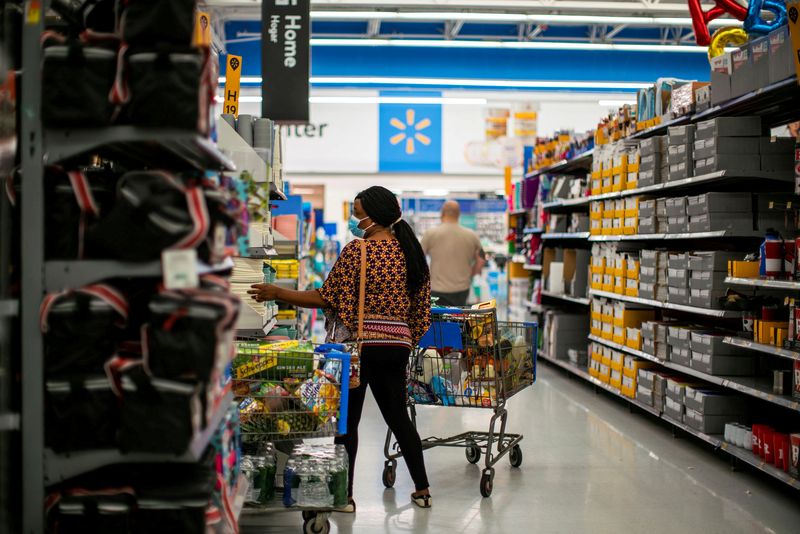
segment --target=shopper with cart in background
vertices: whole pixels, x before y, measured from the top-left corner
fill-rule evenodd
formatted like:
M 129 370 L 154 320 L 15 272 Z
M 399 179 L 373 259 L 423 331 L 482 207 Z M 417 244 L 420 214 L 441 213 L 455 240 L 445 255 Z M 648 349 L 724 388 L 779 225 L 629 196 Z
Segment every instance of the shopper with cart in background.
M 480 273 L 486 262 L 486 257 L 478 236 L 475 232 L 460 225 L 460 206 L 456 200 L 447 200 L 441 210 L 441 225 L 426 232 L 422 240 L 422 249 L 430 257 L 431 283 L 432 295 L 438 299 L 437 304 L 444 306 L 465 306 L 469 297 L 473 276 Z
M 250 293 L 257 302 L 276 300 L 307 308 L 322 308 L 326 310 L 329 341 L 337 342 L 356 341 L 360 314 L 363 322 L 360 357 L 360 385 L 351 390 L 347 419 L 347 434 L 336 439 L 336 444 L 343 444 L 348 452 L 350 469 L 349 484 L 350 505 L 345 511 L 355 512 L 353 493 L 354 468 L 358 446 L 358 428 L 368 385 L 387 424 L 397 440 L 415 485 L 411 498 L 418 507 L 430 508 L 432 504 L 424 461 L 421 440 L 406 408 L 406 373 L 411 351 L 430 327 L 430 275 L 424 252 L 411 227 L 402 217 L 400 206 L 394 194 L 384 187 L 373 186 L 356 195 L 349 228 L 358 239 L 346 245 L 320 290 L 296 291 L 269 284 L 255 284 Z M 363 270 L 365 301 L 358 302 Z M 362 270 L 362 252 L 366 265 Z

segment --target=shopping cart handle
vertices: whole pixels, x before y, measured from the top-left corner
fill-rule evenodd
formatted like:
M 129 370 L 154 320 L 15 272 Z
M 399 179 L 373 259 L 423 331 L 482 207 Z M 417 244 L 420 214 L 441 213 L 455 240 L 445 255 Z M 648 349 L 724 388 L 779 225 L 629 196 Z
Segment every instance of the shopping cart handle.
M 316 348 L 315 352 L 322 354 L 325 354 L 334 351 L 345 353 L 347 352 L 345 344 L 330 343 L 320 345 Z
M 458 308 L 431 307 L 431 313 L 435 315 L 446 315 L 463 314 L 465 309 Z

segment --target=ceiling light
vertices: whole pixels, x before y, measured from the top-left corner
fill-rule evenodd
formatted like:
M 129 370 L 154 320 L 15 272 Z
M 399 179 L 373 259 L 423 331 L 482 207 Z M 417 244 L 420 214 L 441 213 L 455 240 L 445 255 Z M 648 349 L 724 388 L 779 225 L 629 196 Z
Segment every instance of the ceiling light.
M 385 11 L 311 11 L 312 20 L 333 20 L 356 21 L 368 20 L 387 21 L 426 21 L 431 22 L 460 21 L 480 23 L 555 23 L 580 25 L 587 24 L 606 24 L 610 25 L 623 24 L 634 26 L 681 26 L 692 27 L 692 22 L 691 18 L 669 17 L 598 16 L 549 14 L 498 13 L 460 12 L 407 12 Z M 713 20 L 709 23 L 710 27 L 733 26 L 741 26 L 741 21 L 726 18 Z
M 508 80 L 474 79 L 428 78 L 382 77 L 315 77 L 311 76 L 311 83 L 315 85 L 375 85 L 449 87 L 482 87 L 505 88 L 540 89 L 546 88 L 559 89 L 608 89 L 631 90 L 653 86 L 653 82 L 615 82 L 593 81 L 564 81 L 542 80 Z
M 345 104 L 363 104 L 367 103 L 386 104 L 427 104 L 470 105 L 486 105 L 488 101 L 484 98 L 444 97 L 409 97 L 399 96 L 395 97 L 385 96 L 310 96 L 309 103 Z
M 311 46 L 376 47 L 386 46 L 401 47 L 447 48 L 517 49 L 550 50 L 624 51 L 651 52 L 701 53 L 708 54 L 707 48 L 692 45 L 688 46 L 673 45 L 639 44 L 594 43 L 531 41 L 495 41 L 459 40 L 403 39 L 359 39 L 311 38 Z
M 449 190 L 445 189 L 428 189 L 423 191 L 423 196 L 438 197 L 444 197 L 449 194 Z

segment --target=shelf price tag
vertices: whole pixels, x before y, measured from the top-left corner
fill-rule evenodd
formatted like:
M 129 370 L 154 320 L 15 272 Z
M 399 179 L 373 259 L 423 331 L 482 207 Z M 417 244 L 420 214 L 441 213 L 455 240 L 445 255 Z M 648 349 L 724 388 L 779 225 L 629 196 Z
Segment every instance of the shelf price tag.
M 184 289 L 197 288 L 199 285 L 197 250 L 193 249 L 186 250 L 165 250 L 162 254 L 162 259 L 163 281 L 166 289 Z
M 224 104 L 224 113 L 233 115 L 238 117 L 239 111 L 240 86 L 242 63 L 242 57 L 228 54 L 226 62 L 225 101 Z

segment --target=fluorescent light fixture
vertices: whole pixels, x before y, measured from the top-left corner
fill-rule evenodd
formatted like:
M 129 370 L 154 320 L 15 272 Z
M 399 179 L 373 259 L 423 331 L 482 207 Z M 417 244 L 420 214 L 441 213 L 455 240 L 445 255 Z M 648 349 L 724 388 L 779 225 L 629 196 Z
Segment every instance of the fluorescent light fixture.
M 564 50 L 650 52 L 696 53 L 707 54 L 707 48 L 692 45 L 688 46 L 672 45 L 596 43 L 529 41 L 501 41 L 455 40 L 411 39 L 397 39 L 311 38 L 312 46 L 371 47 L 381 47 L 385 46 L 398 47 L 449 48 L 511 49 L 540 50 Z
M 592 81 L 509 80 L 472 79 L 430 78 L 382 77 L 315 77 L 311 76 L 311 83 L 315 85 L 390 85 L 413 86 L 452 87 L 481 87 L 504 88 L 541 89 L 547 88 L 558 89 L 610 89 L 631 90 L 653 86 L 653 82 L 614 82 Z
M 581 25 L 586 24 L 604 24 L 613 25 L 624 24 L 641 27 L 670 26 L 692 26 L 692 20 L 688 18 L 654 17 L 597 16 L 550 14 L 494 13 L 464 12 L 405 12 L 383 11 L 311 11 L 312 20 L 335 20 L 358 21 L 367 20 L 390 21 L 426 21 L 433 22 L 456 21 L 484 23 L 555 23 Z M 741 26 L 741 21 L 726 18 L 713 20 L 709 23 L 709 27 L 736 26 Z
M 487 105 L 488 101 L 486 98 L 447 97 L 400 97 L 372 96 L 311 96 L 308 103 L 321 104 L 407 104 L 409 105 L 420 104 L 453 105 L 473 105 L 482 106 Z M 261 103 L 263 99 L 261 96 L 256 96 L 242 95 L 239 100 L 240 103 Z M 220 103 L 224 101 L 223 97 L 219 95 L 215 97 L 216 102 Z
M 599 100 L 598 103 L 600 106 L 604 106 L 615 107 L 626 105 L 633 105 L 637 103 L 635 100 Z
M 470 105 L 485 105 L 489 102 L 484 98 L 446 97 L 408 97 L 366 96 L 362 97 L 358 96 L 312 96 L 308 98 L 310 103 L 345 104 L 363 104 L 367 103 L 388 104 L 427 104 Z
M 423 191 L 423 196 L 440 197 L 444 197 L 449 194 L 449 190 L 445 189 L 428 189 Z

